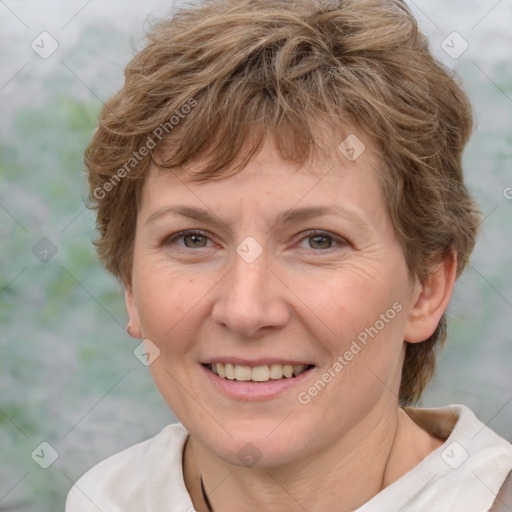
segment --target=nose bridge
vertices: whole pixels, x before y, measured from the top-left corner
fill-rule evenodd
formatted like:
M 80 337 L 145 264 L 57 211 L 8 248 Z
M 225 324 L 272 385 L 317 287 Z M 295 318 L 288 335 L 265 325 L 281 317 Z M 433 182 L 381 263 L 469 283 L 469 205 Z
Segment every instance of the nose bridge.
M 226 326 L 238 334 L 247 337 L 254 336 L 262 327 L 281 326 L 287 321 L 288 311 L 275 277 L 268 267 L 271 263 L 269 256 L 262 250 L 258 255 L 259 250 L 249 241 L 240 243 L 233 258 L 231 270 L 222 282 L 220 293 L 213 308 L 213 316 L 215 321 Z
M 232 292 L 242 300 L 247 299 L 261 301 L 268 290 L 269 285 L 268 278 L 269 269 L 267 267 L 268 263 L 268 258 L 266 254 L 262 254 L 256 257 L 253 253 L 249 259 L 240 254 L 242 246 L 238 247 L 236 256 L 233 259 L 233 265 L 231 275 Z

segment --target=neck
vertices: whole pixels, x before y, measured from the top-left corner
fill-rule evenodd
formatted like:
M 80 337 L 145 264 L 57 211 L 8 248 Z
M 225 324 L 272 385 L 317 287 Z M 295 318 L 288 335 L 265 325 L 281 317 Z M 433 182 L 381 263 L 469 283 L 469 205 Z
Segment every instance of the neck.
M 287 466 L 260 468 L 248 468 L 232 465 L 220 460 L 189 437 L 184 454 L 184 479 L 195 508 L 199 512 L 234 510 L 247 512 L 259 509 L 271 512 L 285 510 L 319 512 L 328 509 L 347 512 L 358 508 L 386 487 L 405 474 L 443 442 L 434 439 L 419 427 L 401 409 L 370 429 L 360 424 L 337 444 Z M 204 488 L 210 503 L 211 510 L 204 499 L 201 487 L 201 476 L 204 482 Z

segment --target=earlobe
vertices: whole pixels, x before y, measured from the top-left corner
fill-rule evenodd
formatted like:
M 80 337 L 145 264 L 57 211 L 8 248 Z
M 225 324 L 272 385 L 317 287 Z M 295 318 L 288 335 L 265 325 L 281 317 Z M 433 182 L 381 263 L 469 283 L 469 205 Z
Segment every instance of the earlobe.
M 127 311 L 129 317 L 129 321 L 126 330 L 130 336 L 137 339 L 141 339 L 143 338 L 141 330 L 139 316 L 133 293 L 131 286 L 127 285 L 125 288 L 125 303 Z
M 438 324 L 450 301 L 456 277 L 457 265 L 457 258 L 454 250 L 449 255 L 444 258 L 441 263 L 425 280 L 420 286 L 421 290 L 417 299 L 410 312 L 404 332 L 404 341 L 411 343 L 416 343 L 424 341 L 430 337 L 434 332 Z

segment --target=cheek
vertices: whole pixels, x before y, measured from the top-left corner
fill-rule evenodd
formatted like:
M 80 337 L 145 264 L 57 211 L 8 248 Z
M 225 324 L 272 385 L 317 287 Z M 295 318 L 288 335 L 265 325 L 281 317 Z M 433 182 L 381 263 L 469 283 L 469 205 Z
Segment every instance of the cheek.
M 380 319 L 380 315 L 385 315 L 390 309 L 389 316 L 393 319 L 397 316 L 392 304 L 401 300 L 401 294 L 400 287 L 391 285 L 382 278 L 382 273 L 364 273 L 352 268 L 346 268 L 321 278 L 317 278 L 312 282 L 310 277 L 306 278 L 297 276 L 292 280 L 294 292 L 300 299 L 304 313 L 311 317 L 313 323 L 316 318 L 316 324 L 323 327 L 325 331 L 329 333 L 335 344 L 342 340 L 347 341 L 354 338 L 366 328 L 372 326 Z
M 385 389 L 384 383 L 390 384 L 399 378 L 401 353 L 403 345 L 403 331 L 405 323 L 405 311 L 403 296 L 406 290 L 406 279 L 402 279 L 399 270 L 394 273 L 370 271 L 368 266 L 363 269 L 355 267 L 340 269 L 335 278 L 331 275 L 323 280 L 315 280 L 315 286 L 311 288 L 311 279 L 305 280 L 296 279 L 294 289 L 299 297 L 303 297 L 303 318 L 309 317 L 308 327 L 313 331 L 313 336 L 326 356 L 323 365 L 328 374 L 323 373 L 322 382 L 333 382 L 331 390 L 334 394 L 326 393 L 323 399 L 327 401 L 337 394 L 341 403 L 355 407 L 364 406 L 363 402 L 375 400 Z M 366 398 L 361 401 L 362 394 Z
M 205 289 L 206 281 L 195 276 L 178 273 L 158 264 L 152 265 L 139 265 L 134 275 L 138 300 L 138 309 L 143 335 L 158 344 L 162 351 L 172 346 L 173 350 L 180 350 L 181 344 L 185 345 L 187 337 L 184 331 L 193 329 L 198 322 L 202 304 L 207 298 Z
M 187 364 L 188 359 L 194 360 L 194 341 L 204 319 L 203 311 L 205 299 L 204 281 L 203 280 L 152 266 L 139 273 L 138 282 L 139 313 L 143 337 L 150 339 L 160 349 L 160 356 L 148 367 L 160 393 L 172 411 L 183 411 L 189 407 L 190 394 L 183 392 L 191 378 L 188 374 L 193 365 Z

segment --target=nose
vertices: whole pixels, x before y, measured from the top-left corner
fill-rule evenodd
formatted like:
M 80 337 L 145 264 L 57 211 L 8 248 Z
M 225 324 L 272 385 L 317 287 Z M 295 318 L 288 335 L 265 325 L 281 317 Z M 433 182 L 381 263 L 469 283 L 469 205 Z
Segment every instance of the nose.
M 273 270 L 268 267 L 268 259 L 265 251 L 254 261 L 249 263 L 235 253 L 232 268 L 219 284 L 217 288 L 218 294 L 212 310 L 212 316 L 216 324 L 226 327 L 239 337 L 248 338 L 256 338 L 265 334 L 272 328 L 280 328 L 287 324 L 290 314 L 288 305 L 286 301 L 286 287 Z

